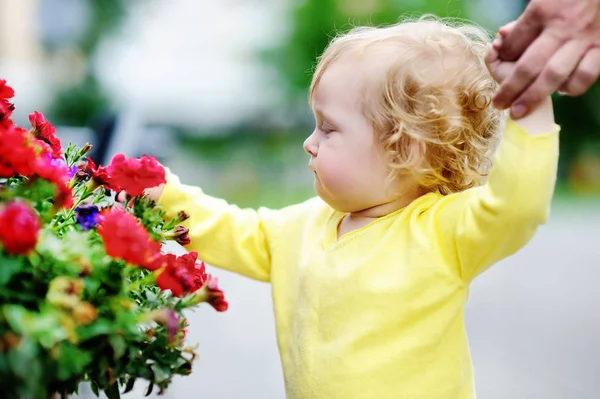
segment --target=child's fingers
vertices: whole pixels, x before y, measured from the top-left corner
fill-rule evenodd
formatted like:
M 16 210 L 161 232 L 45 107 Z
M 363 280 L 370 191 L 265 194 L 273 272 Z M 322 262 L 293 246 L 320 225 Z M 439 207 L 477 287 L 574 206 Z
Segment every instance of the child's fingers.
M 499 60 L 499 55 L 498 48 L 497 48 L 492 44 L 491 44 L 487 46 L 487 47 L 484 60 L 489 65 Z
M 126 192 L 124 191 L 122 191 L 117 194 L 116 199 L 118 202 L 122 202 L 122 203 L 126 201 Z
M 492 42 L 492 46 L 499 52 L 502 46 L 504 36 L 499 32 L 498 32 Z

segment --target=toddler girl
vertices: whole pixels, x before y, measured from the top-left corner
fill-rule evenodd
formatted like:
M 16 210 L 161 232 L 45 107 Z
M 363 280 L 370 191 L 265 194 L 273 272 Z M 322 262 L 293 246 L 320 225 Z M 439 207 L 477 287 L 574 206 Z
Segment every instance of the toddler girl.
M 165 186 L 148 191 L 171 216 L 182 210 L 192 216 L 186 222 L 192 240 L 188 248 L 209 264 L 271 283 L 279 347 L 288 399 L 427 399 L 474 398 L 473 374 L 463 317 L 471 280 L 489 267 L 523 247 L 547 218 L 557 171 L 559 129 L 554 123 L 550 98 L 526 118 L 508 121 L 489 104 L 497 83 L 510 72 L 512 65 L 499 62 L 494 51 L 489 54 L 487 68 L 484 56 L 488 42 L 485 31 L 471 25 L 452 25 L 436 19 L 423 18 L 380 28 L 357 28 L 333 40 L 319 59 L 308 96 L 315 116 L 315 128 L 304 144 L 318 197 L 280 210 L 242 209 L 207 195 L 199 188 L 184 185 L 170 172 Z M 493 167 L 489 156 L 495 153 Z

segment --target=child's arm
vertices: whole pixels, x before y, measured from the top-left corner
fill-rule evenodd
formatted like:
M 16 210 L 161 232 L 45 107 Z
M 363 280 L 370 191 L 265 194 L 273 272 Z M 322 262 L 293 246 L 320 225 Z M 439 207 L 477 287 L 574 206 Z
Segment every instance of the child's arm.
M 148 190 L 146 194 L 157 201 L 169 217 L 174 217 L 182 210 L 190 217 L 182 224 L 189 229 L 190 244 L 186 245 L 186 250 L 198 252 L 200 259 L 211 265 L 229 270 L 262 281 L 270 281 L 271 267 L 271 242 L 279 233 L 279 228 L 285 216 L 290 216 L 299 211 L 302 205 L 294 206 L 276 211 L 264 209 L 255 210 L 249 209 L 241 209 L 223 200 L 208 196 L 199 188 L 181 184 L 178 177 L 167 171 L 167 185 Z
M 555 185 L 558 160 L 558 136 L 559 128 L 554 122 L 551 99 L 549 98 L 526 117 L 515 121 L 509 120 L 495 156 L 494 164 L 485 185 L 446 197 L 432 213 L 437 239 L 441 251 L 451 264 L 457 265 L 460 276 L 467 282 L 490 266 L 520 249 L 532 238 L 538 226 L 544 223 L 547 219 Z M 511 64 L 501 63 L 496 59 L 488 59 L 488 66 L 495 79 L 500 80 L 510 71 Z

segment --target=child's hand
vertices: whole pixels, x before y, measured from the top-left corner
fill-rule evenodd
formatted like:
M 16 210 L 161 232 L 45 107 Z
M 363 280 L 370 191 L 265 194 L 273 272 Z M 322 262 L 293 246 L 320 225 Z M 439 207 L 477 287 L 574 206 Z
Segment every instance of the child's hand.
M 517 118 L 512 115 L 514 120 L 524 129 L 530 134 L 534 135 L 547 133 L 551 131 L 555 128 L 554 117 L 551 96 L 543 101 L 525 117 Z M 491 45 L 489 47 L 485 57 L 485 62 L 492 77 L 499 83 L 511 75 L 517 62 L 502 61 L 499 57 L 499 49 L 501 48 L 503 38 L 507 36 L 516 22 L 512 22 L 504 27 L 498 34 Z
M 485 58 L 486 65 L 492 77 L 499 83 L 500 83 L 509 76 L 515 68 L 516 62 L 512 61 L 502 61 L 499 56 L 499 50 L 502 46 L 502 40 L 510 31 L 514 25 L 514 22 L 505 26 L 502 31 L 498 33 L 492 44 L 488 47 Z
M 147 189 L 144 191 L 144 195 L 155 202 L 158 202 L 164 190 L 165 184 L 161 184 L 161 185 Z M 119 202 L 125 202 L 126 200 L 126 191 L 122 191 L 116 195 L 116 200 Z

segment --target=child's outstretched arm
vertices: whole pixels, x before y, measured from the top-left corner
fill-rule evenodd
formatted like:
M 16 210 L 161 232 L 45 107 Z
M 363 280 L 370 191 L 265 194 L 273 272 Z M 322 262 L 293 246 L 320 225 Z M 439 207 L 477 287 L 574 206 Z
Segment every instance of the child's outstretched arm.
M 272 242 L 281 233 L 279 228 L 286 218 L 291 218 L 303 208 L 303 204 L 278 210 L 259 209 L 258 211 L 251 209 L 241 209 L 222 200 L 207 195 L 199 188 L 182 184 L 177 176 L 167 171 L 167 184 L 147 191 L 147 195 L 158 202 L 168 216 L 173 217 L 183 210 L 190 218 L 182 224 L 189 229 L 190 244 L 186 245 L 186 249 L 198 252 L 199 258 L 209 264 L 235 272 L 257 280 L 270 281 L 271 269 Z
M 434 213 L 434 225 L 440 249 L 451 265 L 457 265 L 459 274 L 466 283 L 495 263 L 522 248 L 533 236 L 538 226 L 547 220 L 556 180 L 558 160 L 558 138 L 559 128 L 554 121 L 551 98 L 547 98 L 540 106 L 526 117 L 518 120 L 508 120 L 502 139 L 496 152 L 493 166 L 486 183 L 482 186 L 446 197 Z M 500 62 L 491 50 L 486 61 L 493 77 L 500 82 L 511 70 L 513 64 Z

